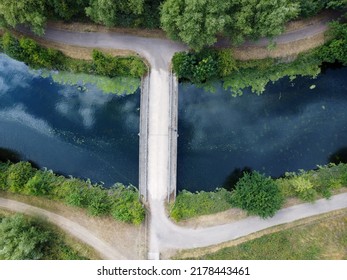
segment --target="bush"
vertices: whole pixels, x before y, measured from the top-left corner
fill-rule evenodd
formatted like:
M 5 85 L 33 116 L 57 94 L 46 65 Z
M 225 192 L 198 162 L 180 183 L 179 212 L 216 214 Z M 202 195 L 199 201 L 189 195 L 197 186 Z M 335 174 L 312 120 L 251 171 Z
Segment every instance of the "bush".
M 21 57 L 21 48 L 18 41 L 14 38 L 13 38 L 9 32 L 5 32 L 3 36 L 2 37 L 2 50 L 7 54 L 15 59 L 20 59 Z
M 15 216 L 3 218 L 0 223 L 0 259 L 11 260 L 36 260 L 41 259 L 44 255 L 46 250 L 49 248 L 52 241 L 50 232 L 42 230 L 42 227 L 35 223 L 27 219 L 22 215 L 13 215 Z
M 83 73 L 107 76 L 108 77 L 112 78 L 120 76 L 135 77 L 141 77 L 146 74 L 147 68 L 144 62 L 139 58 L 134 56 L 124 57 L 113 57 L 110 55 L 104 54 L 97 50 L 93 50 L 93 61 L 87 61 L 74 59 L 67 57 L 60 51 L 49 48 L 42 47 L 32 39 L 21 37 L 19 40 L 11 36 L 7 31 L 3 36 L 1 42 L 1 49 L 8 55 L 15 59 L 23 61 L 33 69 L 42 68 L 65 71 L 70 71 L 76 73 Z
M 61 200 L 69 205 L 87 209 L 88 213 L 93 216 L 108 215 L 112 215 L 116 220 L 136 224 L 141 224 L 145 216 L 145 211 L 139 199 L 139 194 L 137 189 L 133 186 L 126 187 L 119 183 L 110 189 L 104 189 L 101 185 L 93 184 L 88 180 L 85 181 L 77 178 L 67 178 L 55 175 L 52 171 L 34 169 L 29 162 L 9 163 L 0 163 L 0 190 L 7 190 L 14 193 L 19 193 L 28 195 L 41 196 L 57 200 Z
M 93 187 L 88 189 L 87 194 L 88 199 L 87 206 L 88 213 L 93 216 L 97 216 L 110 214 L 111 206 L 112 206 L 111 202 L 111 198 L 106 190 L 101 189 L 101 187 L 97 185 L 93 186 Z
M 291 185 L 292 185 L 295 192 L 299 198 L 305 201 L 314 201 L 316 197 L 317 193 L 314 189 L 313 186 L 313 184 L 308 179 L 301 177 L 294 176 L 290 181 Z
M 193 52 L 187 53 L 183 52 L 175 54 L 172 61 L 173 63 L 173 70 L 177 77 L 182 79 L 191 81 L 194 83 L 203 83 L 214 78 L 218 77 L 218 56 L 216 51 L 208 49 L 206 49 L 199 52 Z
M 29 162 L 18 162 L 20 163 L 13 164 L 9 166 L 8 171 L 7 181 L 8 189 L 11 192 L 15 193 L 19 193 L 23 192 L 25 185 L 34 174 L 35 170 L 34 170 Z
M 233 57 L 232 50 L 230 49 L 226 49 L 218 51 L 218 60 L 219 76 L 221 77 L 225 77 L 231 75 L 233 71 L 237 70 L 237 66 L 235 58 Z
M 140 224 L 144 219 L 145 215 L 145 211 L 142 205 L 139 200 L 138 191 L 132 186 L 126 187 L 121 184 L 117 184 L 111 191 L 111 198 L 113 203 L 111 211 L 111 215 L 116 219 L 124 222 L 136 224 Z
M 88 191 L 91 186 L 92 185 L 87 182 L 83 181 L 79 179 L 73 178 L 71 178 L 64 181 L 61 186 L 60 194 L 61 196 L 67 204 L 78 207 L 86 208 L 88 205 Z
M 23 193 L 28 195 L 43 196 L 48 196 L 55 192 L 54 191 L 54 190 L 58 184 L 59 179 L 58 178 L 60 177 L 55 176 L 52 171 L 46 171 L 38 170 L 33 177 L 31 177 L 25 185 L 23 192 Z
M 7 190 L 8 188 L 7 179 L 8 173 L 8 169 L 10 165 L 9 163 L 4 163 L 0 162 L 0 190 Z
M 175 221 L 179 221 L 185 219 L 191 218 L 196 216 L 212 214 L 219 212 L 224 211 L 231 208 L 230 199 L 230 192 L 222 188 L 217 190 L 214 192 L 204 192 L 204 191 L 193 193 L 185 190 L 179 193 L 177 196 L 175 203 L 171 206 L 170 215 Z
M 231 200 L 233 205 L 247 211 L 250 214 L 254 215 L 258 215 L 263 218 L 270 217 L 272 216 L 282 207 L 284 200 L 283 196 L 276 183 L 270 177 L 266 177 L 257 172 L 250 173 L 244 173 L 244 175 L 238 182 L 235 189 L 232 193 Z

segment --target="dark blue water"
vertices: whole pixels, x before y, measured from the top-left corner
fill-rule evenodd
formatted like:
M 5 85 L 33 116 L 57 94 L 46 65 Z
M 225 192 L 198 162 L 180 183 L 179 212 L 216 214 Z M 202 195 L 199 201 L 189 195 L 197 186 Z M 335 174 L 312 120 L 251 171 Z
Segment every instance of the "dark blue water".
M 85 90 L 75 86 L 68 86 L 56 84 L 49 78 L 43 78 L 37 73 L 31 71 L 22 63 L 13 60 L 4 55 L 0 55 L 0 147 L 2 155 L 14 152 L 19 159 L 32 161 L 40 167 L 46 167 L 64 175 L 70 175 L 83 178 L 90 178 L 93 182 L 102 181 L 108 186 L 117 182 L 138 185 L 138 151 L 139 141 L 138 137 L 139 125 L 139 91 L 134 95 L 120 96 L 103 93 L 95 87 L 88 85 Z
M 263 95 L 258 96 L 247 91 L 240 97 L 232 97 L 230 93 L 217 86 L 217 93 L 210 93 L 192 86 L 180 85 L 179 92 L 179 131 L 178 164 L 178 188 L 193 190 L 209 190 L 226 185 L 232 181 L 233 175 L 239 175 L 244 170 L 256 170 L 268 175 L 276 177 L 282 175 L 288 171 L 306 170 L 313 169 L 318 165 L 323 165 L 347 155 L 347 68 L 327 70 L 315 80 L 307 78 L 298 78 L 292 82 L 285 78 L 274 84 L 269 85 Z M 310 89 L 311 85 L 315 85 L 315 89 Z

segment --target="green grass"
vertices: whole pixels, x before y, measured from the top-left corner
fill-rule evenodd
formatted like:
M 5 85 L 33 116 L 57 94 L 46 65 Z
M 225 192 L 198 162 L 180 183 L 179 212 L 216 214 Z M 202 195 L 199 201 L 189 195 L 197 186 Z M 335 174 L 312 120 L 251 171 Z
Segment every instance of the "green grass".
M 236 246 L 224 248 L 216 252 L 199 257 L 199 259 L 218 260 L 308 260 L 331 259 L 347 259 L 347 211 L 344 214 L 334 218 L 330 218 L 311 224 L 266 235 L 261 237 L 241 244 Z

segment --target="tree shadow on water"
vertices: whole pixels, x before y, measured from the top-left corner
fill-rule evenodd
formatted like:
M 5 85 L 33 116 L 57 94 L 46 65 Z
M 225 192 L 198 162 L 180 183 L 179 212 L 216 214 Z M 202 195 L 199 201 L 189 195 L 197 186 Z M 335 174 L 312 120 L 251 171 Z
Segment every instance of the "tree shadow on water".
M 241 168 L 235 168 L 226 178 L 223 184 L 223 188 L 228 189 L 226 190 L 231 191 L 235 189 L 235 186 L 236 184 L 246 171 L 247 172 L 249 173 L 253 171 L 252 170 L 251 168 L 246 166 L 247 167 Z
M 344 148 L 341 148 L 329 156 L 329 160 L 328 158 L 329 163 L 333 163 L 337 164 L 342 163 L 347 163 L 347 147 L 342 147 Z

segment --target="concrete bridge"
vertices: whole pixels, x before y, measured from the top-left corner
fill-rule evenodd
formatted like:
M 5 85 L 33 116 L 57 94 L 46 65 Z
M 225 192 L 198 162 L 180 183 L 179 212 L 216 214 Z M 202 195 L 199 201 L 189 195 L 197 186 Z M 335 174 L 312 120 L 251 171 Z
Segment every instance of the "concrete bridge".
M 330 200 L 321 200 L 313 204 L 304 204 L 291 207 L 282 210 L 271 219 L 263 220 L 253 217 L 234 223 L 214 227 L 194 229 L 180 227 L 172 223 L 167 217 L 164 202 L 174 199 L 176 190 L 177 132 L 177 109 L 178 99 L 177 80 L 170 70 L 170 63 L 174 53 L 187 49 L 184 45 L 167 40 L 151 38 L 145 38 L 114 33 L 76 32 L 47 28 L 44 38 L 49 41 L 82 47 L 131 50 L 138 53 L 148 61 L 151 67 L 148 75 L 142 79 L 140 135 L 140 168 L 139 185 L 142 198 L 149 210 L 148 217 L 148 259 L 157 259 L 163 250 L 201 247 L 232 240 L 269 227 L 347 207 L 347 194 L 341 194 L 334 197 Z M 299 31 L 297 37 L 306 36 L 308 31 L 303 35 Z M 310 32 L 315 30 L 315 25 Z

